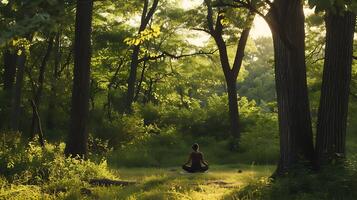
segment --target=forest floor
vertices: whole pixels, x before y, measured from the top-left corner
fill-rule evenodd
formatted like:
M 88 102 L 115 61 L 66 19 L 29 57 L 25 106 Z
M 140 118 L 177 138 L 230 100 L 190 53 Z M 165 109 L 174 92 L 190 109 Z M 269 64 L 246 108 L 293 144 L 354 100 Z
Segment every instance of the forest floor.
M 210 166 L 210 170 L 205 173 L 190 174 L 184 172 L 179 168 L 121 168 L 117 170 L 121 180 L 135 181 L 136 184 L 128 186 L 95 187 L 90 189 L 92 194 L 86 197 L 89 199 L 129 199 L 150 199 L 154 200 L 185 199 L 189 200 L 191 199 L 198 200 L 203 199 L 207 200 L 230 199 L 236 199 L 234 196 L 238 191 L 251 182 L 266 178 L 270 176 L 275 167 L 271 165 L 222 165 L 218 166 Z

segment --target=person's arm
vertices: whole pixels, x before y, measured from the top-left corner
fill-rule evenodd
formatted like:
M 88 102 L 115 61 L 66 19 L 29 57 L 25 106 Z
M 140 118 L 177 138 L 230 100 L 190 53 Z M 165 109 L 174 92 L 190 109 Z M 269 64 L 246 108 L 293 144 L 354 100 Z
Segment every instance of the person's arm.
M 190 154 L 188 159 L 186 163 L 183 165 L 186 165 L 190 163 L 192 159 L 192 154 Z
M 206 166 L 208 166 L 208 163 L 204 160 L 203 155 L 203 153 L 201 153 L 201 162 Z

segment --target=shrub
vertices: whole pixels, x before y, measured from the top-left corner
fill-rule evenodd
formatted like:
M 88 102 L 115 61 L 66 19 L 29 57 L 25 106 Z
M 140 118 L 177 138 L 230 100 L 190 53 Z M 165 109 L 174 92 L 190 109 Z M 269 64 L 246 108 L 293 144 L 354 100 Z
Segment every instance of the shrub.
M 1 188 L 0 198 L 9 198 L 20 199 L 29 192 L 34 193 L 33 198 L 43 198 L 42 190 L 48 193 L 68 192 L 70 189 L 84 187 L 88 185 L 88 180 L 95 178 L 105 178 L 116 179 L 117 177 L 108 169 L 106 160 L 102 160 L 98 164 L 89 160 L 85 160 L 77 158 L 65 158 L 63 152 L 65 147 L 65 143 L 53 144 L 46 144 L 46 148 L 42 148 L 33 141 L 27 144 L 21 142 L 19 134 L 13 135 L 3 134 L 2 142 L 4 141 L 0 149 L 0 184 Z M 41 196 L 36 196 L 38 194 Z

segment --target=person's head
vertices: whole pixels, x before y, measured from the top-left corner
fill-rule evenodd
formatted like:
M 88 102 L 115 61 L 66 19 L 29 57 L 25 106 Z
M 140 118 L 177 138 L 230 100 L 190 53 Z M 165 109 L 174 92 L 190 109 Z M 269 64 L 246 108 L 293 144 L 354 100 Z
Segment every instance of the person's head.
M 192 146 L 192 148 L 194 151 L 198 151 L 199 149 L 199 145 L 196 143 L 195 142 Z

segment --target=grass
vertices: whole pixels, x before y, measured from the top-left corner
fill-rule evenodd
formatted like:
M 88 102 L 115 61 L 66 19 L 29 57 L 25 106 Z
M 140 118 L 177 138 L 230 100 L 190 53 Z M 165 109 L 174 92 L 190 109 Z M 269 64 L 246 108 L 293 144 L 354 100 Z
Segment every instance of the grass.
M 97 199 L 121 199 L 125 200 L 138 199 L 148 200 L 173 199 L 186 199 L 188 200 L 193 199 L 198 200 L 203 199 L 207 200 L 230 199 L 230 195 L 234 191 L 236 191 L 252 182 L 254 182 L 263 177 L 268 177 L 276 167 L 268 165 L 263 166 L 245 165 L 221 165 L 219 166 L 212 166 L 208 173 L 191 174 L 183 173 L 181 169 L 177 168 L 122 168 L 118 169 L 121 179 L 135 181 L 138 183 L 132 186 L 120 187 L 100 187 L 94 188 L 92 196 Z M 242 173 L 238 171 L 242 169 Z

